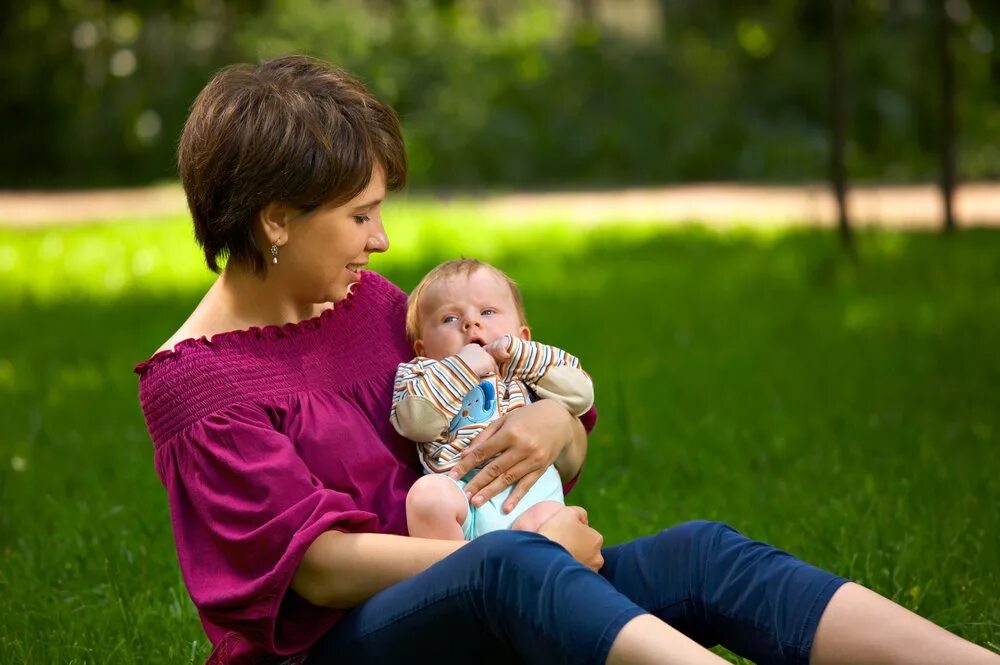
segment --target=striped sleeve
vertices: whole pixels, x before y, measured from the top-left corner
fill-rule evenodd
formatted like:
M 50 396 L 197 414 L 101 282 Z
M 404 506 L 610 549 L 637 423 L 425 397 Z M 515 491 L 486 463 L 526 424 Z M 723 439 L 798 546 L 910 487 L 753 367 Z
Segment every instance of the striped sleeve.
M 533 388 L 549 369 L 559 366 L 566 366 L 580 369 L 580 362 L 576 357 L 556 347 L 536 342 L 523 340 L 511 337 L 511 356 L 506 362 L 504 373 L 504 381 L 519 380 L 524 381 L 527 385 Z
M 399 404 L 404 400 L 415 397 L 423 398 L 429 401 L 442 413 L 446 414 L 449 419 L 459 412 L 464 396 L 473 388 L 478 385 L 480 380 L 477 374 L 458 356 L 451 356 L 442 360 L 418 358 L 411 362 L 399 364 L 394 384 L 393 404 L 392 408 L 394 414 Z

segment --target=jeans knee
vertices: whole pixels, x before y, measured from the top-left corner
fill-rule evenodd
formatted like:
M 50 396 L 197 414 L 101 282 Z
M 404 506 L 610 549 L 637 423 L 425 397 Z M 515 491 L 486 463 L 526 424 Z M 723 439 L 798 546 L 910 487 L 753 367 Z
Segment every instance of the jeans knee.
M 728 531 L 735 531 L 732 527 L 723 522 L 702 520 L 692 520 L 665 529 L 656 536 L 671 546 L 686 545 L 690 544 L 702 548 L 718 541 L 721 534 Z
M 488 533 L 476 538 L 467 545 L 477 557 L 484 579 L 486 589 L 501 593 L 507 592 L 515 585 L 538 589 L 552 580 L 554 571 L 562 568 L 557 564 L 561 561 L 567 565 L 573 565 L 574 561 L 565 549 L 547 538 L 536 533 L 516 530 L 501 530 Z
M 696 520 L 682 523 L 665 529 L 654 536 L 657 557 L 664 561 L 669 561 L 672 569 L 685 572 L 693 583 L 703 579 L 706 567 L 712 567 L 718 555 L 723 536 L 727 533 L 736 533 L 735 529 L 725 523 L 713 521 Z
M 490 564 L 498 562 L 516 562 L 522 559 L 536 557 L 539 550 L 547 550 L 553 543 L 549 539 L 536 533 L 516 530 L 497 530 L 482 535 L 476 538 L 466 546 L 480 551 L 482 560 Z

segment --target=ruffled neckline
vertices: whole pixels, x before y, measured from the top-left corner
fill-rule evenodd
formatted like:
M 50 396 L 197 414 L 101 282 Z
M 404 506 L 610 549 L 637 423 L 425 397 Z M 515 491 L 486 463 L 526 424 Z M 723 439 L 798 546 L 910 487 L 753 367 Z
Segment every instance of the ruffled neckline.
M 362 283 L 370 279 L 370 271 L 361 271 L 359 281 L 350 285 L 344 298 L 316 316 L 296 322 L 281 324 L 272 324 L 220 332 L 210 336 L 206 335 L 184 339 L 178 342 L 170 349 L 160 350 L 147 359 L 135 365 L 133 372 L 141 376 L 146 373 L 150 368 L 167 360 L 180 357 L 189 350 L 202 349 L 222 343 L 250 339 L 281 339 L 303 334 L 307 331 L 318 329 L 342 312 L 348 310 Z

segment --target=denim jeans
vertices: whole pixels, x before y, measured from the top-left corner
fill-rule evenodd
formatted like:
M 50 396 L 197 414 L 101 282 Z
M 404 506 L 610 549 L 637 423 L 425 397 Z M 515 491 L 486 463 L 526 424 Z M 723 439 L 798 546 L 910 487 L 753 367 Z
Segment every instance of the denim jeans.
M 502 530 L 483 535 L 419 574 L 382 591 L 348 613 L 313 648 L 306 665 L 325 663 L 378 664 L 461 663 L 604 664 L 617 632 L 633 617 L 650 612 L 705 646 L 720 644 L 757 663 L 807 663 L 818 620 L 834 592 L 845 580 L 807 564 L 771 546 L 748 539 L 727 525 L 713 522 L 688 522 L 636 540 L 603 549 L 605 564 L 598 574 L 576 562 L 563 547 L 535 533 Z

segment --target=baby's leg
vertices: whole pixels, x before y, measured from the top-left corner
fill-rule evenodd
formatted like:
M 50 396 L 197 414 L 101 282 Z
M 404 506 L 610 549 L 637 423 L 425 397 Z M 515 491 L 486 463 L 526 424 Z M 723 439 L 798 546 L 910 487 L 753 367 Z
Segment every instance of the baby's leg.
M 557 501 L 541 501 L 526 510 L 510 527 L 514 530 L 521 530 L 537 532 L 540 527 L 546 520 L 565 506 Z
M 456 540 L 464 540 L 463 525 L 469 509 L 467 498 L 455 482 L 446 476 L 430 474 L 422 476 L 412 486 L 406 497 L 406 511 L 409 535 L 417 537 Z

